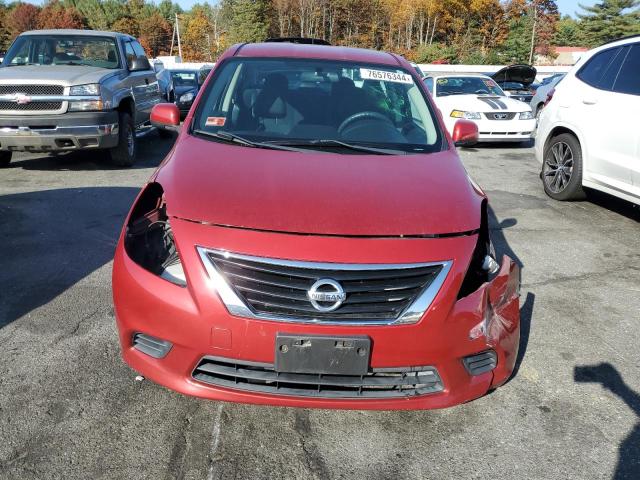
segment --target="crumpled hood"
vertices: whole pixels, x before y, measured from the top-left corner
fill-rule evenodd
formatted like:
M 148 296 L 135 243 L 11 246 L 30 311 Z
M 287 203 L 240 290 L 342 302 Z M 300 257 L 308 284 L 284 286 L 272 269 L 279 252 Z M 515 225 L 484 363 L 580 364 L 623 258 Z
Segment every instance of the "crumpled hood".
M 496 82 L 514 82 L 521 83 L 525 86 L 527 86 L 534 82 L 538 71 L 533 66 L 524 64 L 518 64 L 505 67 L 500 70 L 491 76 Z
M 519 112 L 530 111 L 530 107 L 524 103 L 506 96 L 475 95 L 453 95 L 436 98 L 436 103 L 445 117 L 449 116 L 452 110 L 458 110 L 474 112 L 500 112 L 498 111 Z
M 92 83 L 99 83 L 103 77 L 116 73 L 119 70 L 113 70 L 96 67 L 83 66 L 41 65 L 35 65 L 31 66 L 22 66 L 4 67 L 0 68 L 0 84 L 55 84 L 68 86 Z
M 454 152 L 448 151 L 425 155 L 390 156 L 384 155 L 353 155 L 326 153 L 302 153 L 252 148 L 219 143 L 183 134 L 167 162 L 159 169 L 156 179 L 164 188 L 168 214 L 172 217 L 220 225 L 262 230 L 326 235 L 381 236 L 448 234 L 471 231 L 479 227 L 482 195 L 473 188 L 461 163 Z

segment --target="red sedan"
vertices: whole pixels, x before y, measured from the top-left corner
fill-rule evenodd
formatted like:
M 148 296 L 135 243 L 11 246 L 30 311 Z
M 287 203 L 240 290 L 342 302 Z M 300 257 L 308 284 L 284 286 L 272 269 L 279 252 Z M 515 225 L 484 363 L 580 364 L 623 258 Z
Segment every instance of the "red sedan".
M 476 125 L 461 119 L 450 138 L 420 78 L 403 57 L 383 52 L 319 45 L 265 43 L 233 46 L 223 55 L 196 98 L 172 150 L 135 201 L 118 243 L 113 268 L 113 295 L 123 357 L 132 368 L 161 385 L 186 394 L 217 400 L 303 407 L 371 409 L 421 409 L 446 407 L 469 401 L 506 382 L 513 370 L 519 343 L 519 269 L 509 257 L 496 258 L 489 236 L 487 199 L 481 189 L 470 180 L 454 148 L 477 139 Z M 180 117 L 175 105 L 157 105 L 151 119 L 159 126 L 177 125 Z

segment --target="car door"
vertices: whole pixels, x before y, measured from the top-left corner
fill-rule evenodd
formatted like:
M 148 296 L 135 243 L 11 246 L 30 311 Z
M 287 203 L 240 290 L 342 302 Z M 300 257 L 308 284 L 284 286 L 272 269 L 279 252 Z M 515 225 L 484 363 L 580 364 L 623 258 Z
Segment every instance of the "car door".
M 614 91 L 613 87 L 625 58 L 629 52 L 629 46 L 618 46 L 596 53 L 576 74 L 577 80 L 572 103 L 567 110 L 567 115 L 573 117 L 571 123 L 578 126 L 582 134 L 583 149 L 585 165 L 585 177 L 612 188 L 627 191 L 631 185 L 630 157 L 632 152 L 629 140 L 637 135 L 637 114 L 629 103 L 628 95 L 622 95 Z
M 154 105 L 161 102 L 161 95 L 155 71 L 148 60 L 143 48 L 137 41 L 132 40 L 131 45 L 136 56 L 140 60 L 146 60 L 149 68 L 138 72 L 138 78 L 140 91 L 143 99 L 141 103 L 137 104 L 138 113 L 143 117 L 139 119 L 139 123 L 145 122 L 149 119 L 151 111 Z
M 632 182 L 632 194 L 640 198 L 640 130 L 637 114 L 640 110 L 640 42 L 629 46 L 627 54 L 613 86 L 613 91 L 617 93 L 626 111 L 631 113 L 634 118 L 622 128 L 628 135 L 621 146 L 623 158 L 621 159 L 630 170 Z

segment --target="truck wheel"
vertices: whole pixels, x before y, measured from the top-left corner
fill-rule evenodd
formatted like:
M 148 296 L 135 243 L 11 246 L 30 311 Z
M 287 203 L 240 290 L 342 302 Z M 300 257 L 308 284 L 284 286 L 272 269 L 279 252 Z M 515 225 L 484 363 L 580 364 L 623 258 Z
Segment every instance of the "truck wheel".
M 8 166 L 11 160 L 12 156 L 12 152 L 10 151 L 0 151 L 0 168 Z
M 109 150 L 110 160 L 114 165 L 126 167 L 132 166 L 135 160 L 136 150 L 136 137 L 133 122 L 130 114 L 126 112 L 120 112 L 119 117 L 119 138 L 117 146 Z

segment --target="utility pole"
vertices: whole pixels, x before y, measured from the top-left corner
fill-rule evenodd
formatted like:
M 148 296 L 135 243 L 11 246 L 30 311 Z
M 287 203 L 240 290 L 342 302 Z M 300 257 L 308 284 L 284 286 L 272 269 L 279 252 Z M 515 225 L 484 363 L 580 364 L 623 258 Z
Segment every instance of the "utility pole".
M 175 20 L 177 37 L 178 49 L 178 53 L 181 60 L 182 62 L 182 53 L 180 35 L 179 26 L 179 22 L 177 13 L 175 13 Z
M 535 47 L 535 38 L 537 19 L 537 7 L 534 2 L 532 7 L 533 9 L 533 23 L 531 39 L 531 46 L 529 60 L 529 64 L 532 65 L 533 63 L 533 59 Z

